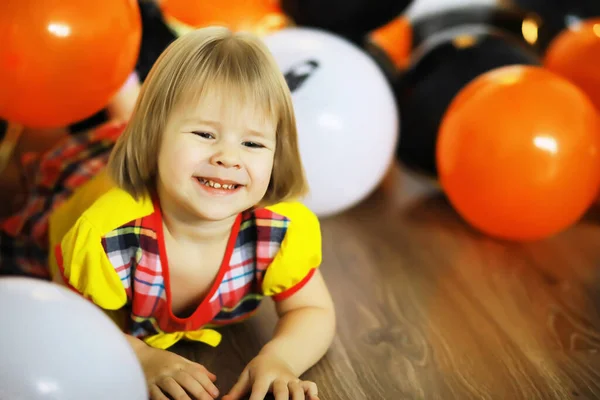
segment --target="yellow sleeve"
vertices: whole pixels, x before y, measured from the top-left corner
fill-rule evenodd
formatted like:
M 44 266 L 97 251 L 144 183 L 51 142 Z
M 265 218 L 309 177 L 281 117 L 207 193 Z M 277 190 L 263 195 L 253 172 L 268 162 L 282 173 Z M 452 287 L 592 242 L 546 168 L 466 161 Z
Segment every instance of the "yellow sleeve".
M 316 269 L 320 267 L 322 256 L 320 223 L 317 216 L 304 205 L 298 202 L 285 202 L 267 208 L 272 211 L 288 218 L 289 222 L 285 235 L 278 252 L 273 260 L 266 270 L 262 284 L 263 295 L 272 296 L 275 301 L 280 301 L 290 296 L 301 288 L 310 280 Z
M 116 310 L 122 308 L 127 302 L 127 295 L 118 275 L 105 252 L 101 242 L 102 237 L 90 222 L 82 215 L 54 249 L 58 272 L 62 274 L 63 281 L 73 289 L 92 301 L 101 308 L 107 310 Z

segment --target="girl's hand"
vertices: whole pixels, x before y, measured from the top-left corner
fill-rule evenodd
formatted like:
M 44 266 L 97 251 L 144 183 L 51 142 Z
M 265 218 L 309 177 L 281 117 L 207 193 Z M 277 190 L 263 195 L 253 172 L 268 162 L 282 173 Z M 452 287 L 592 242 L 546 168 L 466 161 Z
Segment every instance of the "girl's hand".
M 251 361 L 242 373 L 238 381 L 227 395 L 223 397 L 223 400 L 238 400 L 249 391 L 251 390 L 252 392 L 249 400 L 263 400 L 269 391 L 275 395 L 275 400 L 305 400 L 306 397 L 310 400 L 318 400 L 318 389 L 314 382 L 299 380 L 284 361 L 277 357 L 272 355 L 259 355 Z
M 216 376 L 207 370 L 204 366 L 190 361 L 183 357 L 165 350 L 153 348 L 148 346 L 138 354 L 146 379 L 151 400 L 169 400 L 170 398 L 180 400 L 212 400 L 220 394 L 214 383 Z

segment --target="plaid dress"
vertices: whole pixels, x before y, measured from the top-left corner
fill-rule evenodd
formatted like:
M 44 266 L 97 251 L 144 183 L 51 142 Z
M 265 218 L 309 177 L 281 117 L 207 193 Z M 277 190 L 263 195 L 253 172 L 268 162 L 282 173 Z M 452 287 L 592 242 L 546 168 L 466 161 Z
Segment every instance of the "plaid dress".
M 127 332 L 146 341 L 149 345 L 165 349 L 182 339 L 201 341 L 216 347 L 220 340 L 218 327 L 243 320 L 253 315 L 265 295 L 279 302 L 296 292 L 310 280 L 321 261 L 319 220 L 304 206 L 298 202 L 281 203 L 273 206 L 240 213 L 236 218 L 218 274 L 204 299 L 189 317 L 177 317 L 172 311 L 168 260 L 166 255 L 160 204 L 156 196 L 148 195 L 137 201 L 121 189 L 106 184 L 101 167 L 107 160 L 107 151 L 95 151 L 96 157 L 89 157 L 91 147 L 82 148 L 67 157 L 65 151 L 72 148 L 79 139 L 75 138 L 38 162 L 40 166 L 52 158 L 64 161 L 54 165 L 55 174 L 42 168 L 38 177 L 53 176 L 55 181 L 40 179 L 50 188 L 69 188 L 59 193 L 46 189 L 46 202 L 39 190 L 22 212 L 3 223 L 5 234 L 13 239 L 13 256 L 6 270 L 48 278 L 54 273 L 60 273 L 67 285 L 105 310 Z M 97 148 L 110 135 L 105 131 L 105 135 L 89 136 Z M 17 246 L 24 243 L 36 250 L 25 251 Z M 120 129 L 113 126 L 113 135 Z

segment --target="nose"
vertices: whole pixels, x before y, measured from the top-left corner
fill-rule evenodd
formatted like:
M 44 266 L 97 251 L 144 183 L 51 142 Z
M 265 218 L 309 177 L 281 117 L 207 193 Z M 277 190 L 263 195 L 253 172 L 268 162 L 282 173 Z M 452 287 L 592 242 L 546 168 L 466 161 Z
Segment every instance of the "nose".
M 236 149 L 232 148 L 232 146 L 222 145 L 215 152 L 212 156 L 210 161 L 212 165 L 219 166 L 227 168 L 231 168 L 240 169 L 240 164 L 239 155 Z

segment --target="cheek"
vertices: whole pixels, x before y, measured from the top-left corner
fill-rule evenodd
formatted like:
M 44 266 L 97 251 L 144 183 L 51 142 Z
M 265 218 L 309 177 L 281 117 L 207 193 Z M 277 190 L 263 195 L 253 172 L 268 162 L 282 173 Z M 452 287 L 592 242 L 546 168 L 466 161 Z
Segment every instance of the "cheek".
M 273 157 L 269 156 L 270 157 L 265 156 L 256 159 L 252 162 L 250 172 L 251 177 L 254 184 L 262 186 L 267 187 L 269 183 L 271 177 L 273 165 Z
M 192 146 L 176 145 L 175 146 L 171 145 L 162 149 L 159 158 L 159 166 L 161 178 L 177 181 L 181 181 L 183 180 L 192 174 L 198 161 L 198 157 Z

